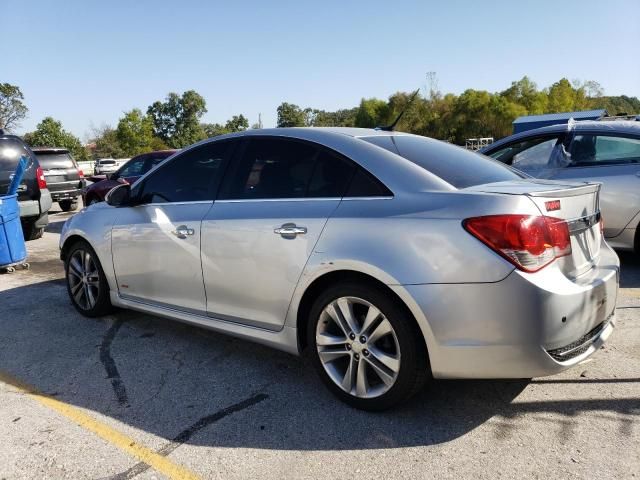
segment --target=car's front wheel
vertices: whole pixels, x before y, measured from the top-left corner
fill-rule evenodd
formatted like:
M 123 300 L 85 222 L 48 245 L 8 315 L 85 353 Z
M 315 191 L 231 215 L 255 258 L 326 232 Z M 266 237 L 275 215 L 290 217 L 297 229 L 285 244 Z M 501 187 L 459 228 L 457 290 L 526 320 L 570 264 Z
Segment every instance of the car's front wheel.
M 318 297 L 310 311 L 307 340 L 312 360 L 323 381 L 333 393 L 347 403 L 357 408 L 368 410 L 383 410 L 407 399 L 422 387 L 429 376 L 428 357 L 420 331 L 412 317 L 391 294 L 373 285 L 350 282 L 331 287 Z
M 109 297 L 109 286 L 98 258 L 91 246 L 86 241 L 79 241 L 72 245 L 65 256 L 65 271 L 68 294 L 74 307 L 82 314 L 89 317 L 95 317 L 107 314 L 113 309 Z

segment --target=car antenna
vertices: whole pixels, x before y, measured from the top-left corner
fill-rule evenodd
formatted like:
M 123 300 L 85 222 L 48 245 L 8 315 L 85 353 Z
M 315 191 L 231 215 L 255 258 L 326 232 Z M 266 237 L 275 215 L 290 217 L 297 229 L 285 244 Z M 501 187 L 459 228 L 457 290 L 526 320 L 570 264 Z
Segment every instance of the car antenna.
M 375 128 L 375 130 L 386 131 L 393 131 L 396 126 L 406 111 L 411 105 L 416 96 L 419 92 L 418 88 L 412 95 L 405 107 L 398 116 L 393 123 L 387 126 L 379 126 Z

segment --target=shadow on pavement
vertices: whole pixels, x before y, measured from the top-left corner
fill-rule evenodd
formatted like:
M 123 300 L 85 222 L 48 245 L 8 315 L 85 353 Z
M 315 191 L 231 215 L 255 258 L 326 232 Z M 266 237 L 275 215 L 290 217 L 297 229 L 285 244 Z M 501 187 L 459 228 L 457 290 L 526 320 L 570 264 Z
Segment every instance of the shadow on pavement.
M 88 319 L 79 315 L 68 301 L 64 281 L 56 279 L 0 292 L 0 370 L 62 401 L 97 412 L 166 439 L 166 453 L 184 442 L 200 445 L 291 450 L 330 450 L 383 448 L 440 444 L 461 436 L 495 417 L 514 418 L 524 414 L 552 412 L 570 416 L 589 411 L 612 412 L 628 415 L 640 415 L 640 403 L 637 399 L 559 400 L 529 402 L 513 401 L 531 383 L 527 380 L 503 381 L 437 381 L 409 402 L 393 411 L 375 414 L 353 410 L 333 398 L 320 382 L 307 361 L 257 345 L 181 324 L 133 312 L 121 312 L 99 319 Z M 541 380 L 533 383 L 552 382 L 563 383 L 567 380 Z M 640 382 L 632 378 L 606 381 Z
M 640 287 L 640 256 L 632 252 L 617 252 L 621 263 L 621 267 L 620 288 L 635 288 Z

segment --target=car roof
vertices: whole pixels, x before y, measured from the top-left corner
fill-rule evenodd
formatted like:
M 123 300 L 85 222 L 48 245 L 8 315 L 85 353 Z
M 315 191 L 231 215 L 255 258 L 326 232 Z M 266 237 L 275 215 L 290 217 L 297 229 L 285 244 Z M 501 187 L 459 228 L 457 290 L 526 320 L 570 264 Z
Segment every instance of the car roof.
M 548 126 L 530 130 L 509 136 L 499 140 L 479 150 L 480 153 L 490 151 L 505 144 L 522 139 L 548 134 L 555 134 L 570 131 L 598 133 L 609 133 L 613 132 L 623 134 L 637 135 L 640 136 L 640 121 L 612 120 L 613 121 L 592 120 L 576 121 L 571 124 L 560 124 Z

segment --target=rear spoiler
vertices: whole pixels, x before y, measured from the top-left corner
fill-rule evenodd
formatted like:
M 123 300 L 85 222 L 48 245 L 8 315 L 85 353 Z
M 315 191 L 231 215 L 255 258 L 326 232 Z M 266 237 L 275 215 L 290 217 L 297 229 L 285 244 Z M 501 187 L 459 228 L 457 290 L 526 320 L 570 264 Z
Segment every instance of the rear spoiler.
M 579 186 L 567 188 L 563 188 L 552 190 L 539 191 L 527 193 L 526 195 L 532 197 L 552 197 L 563 198 L 577 196 L 592 193 L 599 193 L 602 185 L 601 183 L 590 182 L 583 185 L 584 186 Z

